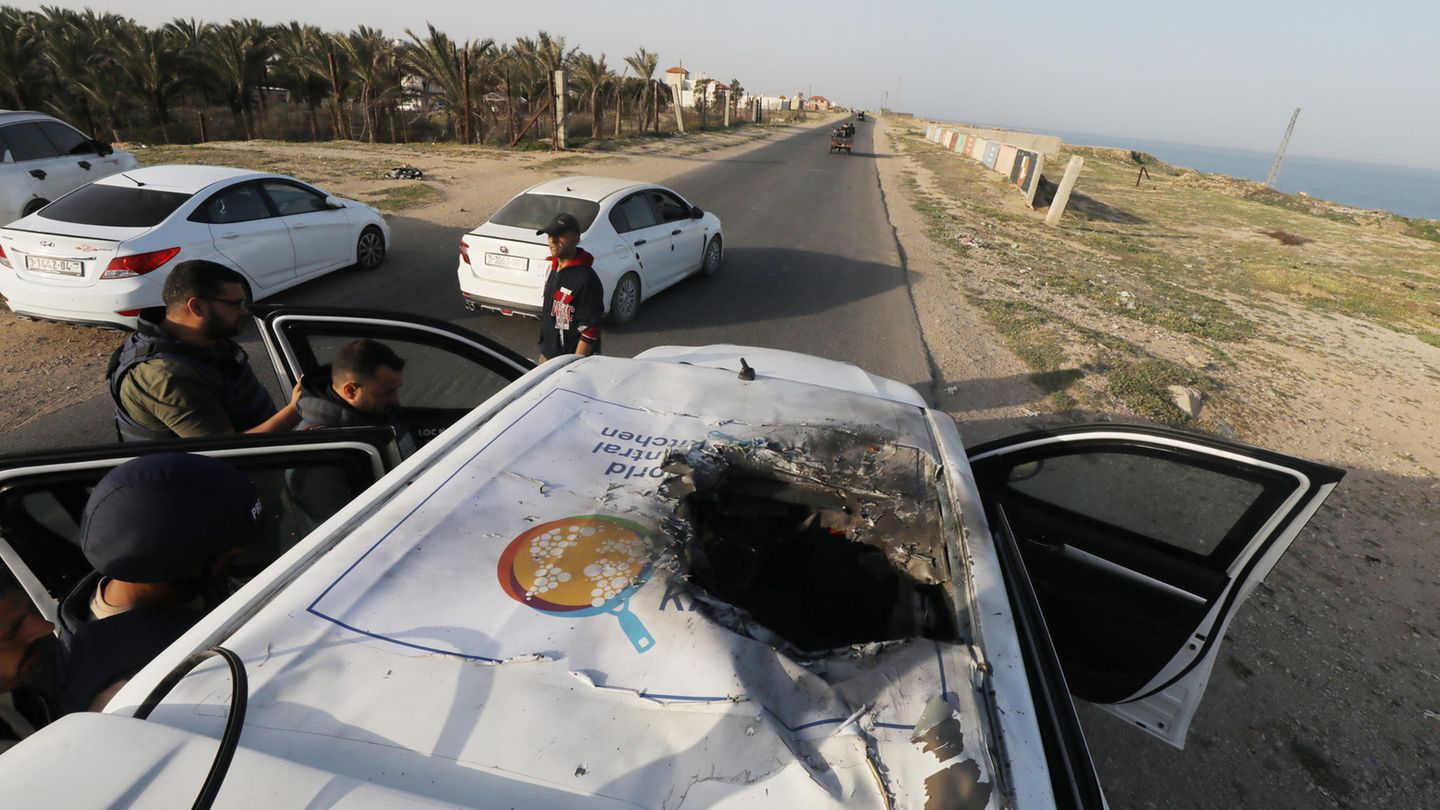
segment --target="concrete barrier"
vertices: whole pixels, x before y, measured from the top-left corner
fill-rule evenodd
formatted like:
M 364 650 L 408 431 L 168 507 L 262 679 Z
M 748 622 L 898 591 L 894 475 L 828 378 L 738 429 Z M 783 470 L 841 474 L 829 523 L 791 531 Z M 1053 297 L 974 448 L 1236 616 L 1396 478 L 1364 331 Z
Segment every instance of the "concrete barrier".
M 1017 151 L 1015 146 L 1008 144 L 1002 144 L 997 153 L 994 166 L 992 168 L 998 173 L 1008 178 L 1012 169 Z
M 962 154 L 966 157 L 973 157 L 974 148 L 976 141 L 976 136 L 973 134 L 967 134 L 964 142 Z
M 985 167 L 994 170 L 1001 146 L 1000 142 L 991 141 L 987 140 L 984 154 L 981 161 Z

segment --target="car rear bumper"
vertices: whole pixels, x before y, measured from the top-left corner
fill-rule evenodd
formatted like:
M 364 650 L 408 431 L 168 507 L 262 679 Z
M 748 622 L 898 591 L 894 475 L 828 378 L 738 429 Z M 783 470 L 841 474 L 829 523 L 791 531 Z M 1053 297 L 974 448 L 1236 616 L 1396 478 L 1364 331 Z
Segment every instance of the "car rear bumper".
M 468 309 L 482 308 L 497 311 L 506 315 L 519 315 L 538 318 L 541 311 L 539 306 L 516 304 L 511 302 L 492 299 L 461 291 Z
M 460 290 L 467 301 L 486 308 L 537 316 L 541 312 L 544 278 L 524 278 L 518 281 L 510 281 L 477 274 L 470 265 L 460 262 L 457 271 Z
M 137 317 L 118 314 L 162 304 L 160 286 L 142 277 L 101 281 L 90 287 L 64 287 L 39 284 L 24 278 L 7 268 L 0 268 L 0 292 L 9 308 L 17 314 L 50 320 L 92 324 L 101 324 L 133 329 Z

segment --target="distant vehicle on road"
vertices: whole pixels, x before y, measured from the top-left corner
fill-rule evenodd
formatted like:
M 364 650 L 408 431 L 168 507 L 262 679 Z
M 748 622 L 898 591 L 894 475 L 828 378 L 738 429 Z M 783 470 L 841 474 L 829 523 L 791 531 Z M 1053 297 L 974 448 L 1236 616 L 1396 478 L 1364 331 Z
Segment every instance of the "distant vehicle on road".
M 390 242 L 389 228 L 378 210 L 357 201 L 342 199 L 288 176 L 225 167 L 176 165 L 151 167 L 120 173 L 84 186 L 0 230 L 0 292 L 17 315 L 133 328 L 140 310 L 161 304 L 161 291 L 169 268 L 184 260 L 205 259 L 229 266 L 244 275 L 254 301 L 343 267 L 376 268 L 383 262 Z
M 139 164 L 132 154 L 90 137 L 54 117 L 37 112 L 0 110 L 0 226 L 30 214 L 77 187 L 120 171 L 137 168 Z
M 866 113 L 863 111 L 859 111 L 857 114 L 857 120 L 862 121 L 862 122 L 866 120 Z
M 535 234 L 562 211 L 576 216 L 582 229 L 580 246 L 594 256 L 594 269 L 603 284 L 607 316 L 614 323 L 633 321 L 642 302 L 692 274 L 715 275 L 723 259 L 723 235 L 719 218 L 696 207 L 672 190 L 661 186 L 611 178 L 576 176 L 544 182 L 519 193 L 483 224 L 460 239 L 457 275 L 467 307 L 490 309 L 506 314 L 539 315 L 550 255 L 545 237 Z

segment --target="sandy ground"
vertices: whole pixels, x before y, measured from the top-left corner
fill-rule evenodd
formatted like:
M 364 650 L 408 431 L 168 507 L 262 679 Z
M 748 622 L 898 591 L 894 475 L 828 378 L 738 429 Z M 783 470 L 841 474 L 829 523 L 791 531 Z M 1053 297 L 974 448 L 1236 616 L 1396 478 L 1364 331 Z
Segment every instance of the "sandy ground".
M 1440 516 L 1440 427 L 1440 349 L 1361 320 L 1267 307 L 1246 308 L 1244 314 L 1262 323 L 1264 339 L 1247 344 L 1227 376 L 1222 418 L 1244 442 L 1346 468 L 1350 473 L 1233 622 L 1185 751 L 1176 750 L 1091 707 L 1080 708 L 1106 793 L 1114 807 L 1434 807 L 1440 769 L 1440 614 L 1435 607 L 1440 568 L 1435 539 Z M 963 292 L 1024 297 L 1023 266 L 987 251 L 964 263 L 930 240 L 905 194 L 902 171 L 914 170 L 923 189 L 928 181 L 923 167 L 890 152 L 889 139 L 876 135 L 877 163 L 890 214 L 906 253 L 916 306 L 939 378 L 938 403 L 956 417 L 968 443 L 1079 418 L 1135 421 L 1127 412 L 1055 415 L 1028 380 L 1026 369 L 964 299 Z M 1176 362 L 1207 363 L 1197 350 L 1128 320 L 1087 324 L 1123 335 Z M 1079 308 L 1065 314 L 1080 321 L 1090 317 Z
M 340 196 L 363 199 L 397 184 L 378 177 L 375 168 L 411 164 L 426 172 L 426 183 L 439 192 L 437 200 L 422 207 L 406 208 L 403 214 L 455 229 L 456 237 L 482 222 L 519 190 L 550 178 L 583 172 L 656 183 L 704 163 L 736 157 L 789 131 L 783 127 L 746 128 L 729 133 L 706 133 L 638 143 L 613 152 L 576 151 L 566 153 L 439 150 L 394 145 L 342 144 L 288 144 L 232 142 L 208 145 L 218 154 L 230 156 L 252 150 L 259 156 L 281 154 L 284 162 L 299 178 L 339 177 L 320 186 Z M 109 356 L 125 334 L 117 330 L 24 319 L 0 307 L 0 378 L 6 382 L 0 400 L 0 431 L 8 430 L 104 391 L 104 370 Z M 822 118 L 799 126 L 823 126 L 829 118 Z

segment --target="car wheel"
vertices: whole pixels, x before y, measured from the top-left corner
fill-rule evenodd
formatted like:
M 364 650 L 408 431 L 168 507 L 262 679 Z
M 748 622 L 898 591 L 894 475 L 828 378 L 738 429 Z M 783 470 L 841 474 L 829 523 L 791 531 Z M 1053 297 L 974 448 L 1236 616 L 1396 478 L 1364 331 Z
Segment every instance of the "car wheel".
M 357 242 L 356 253 L 356 266 L 363 270 L 371 270 L 383 263 L 386 253 L 386 248 L 383 235 L 378 228 L 371 226 L 363 230 Z
M 705 252 L 702 267 L 702 271 L 705 276 L 713 276 L 718 272 L 723 256 L 722 238 L 717 234 L 711 240 Z
M 22 216 L 28 216 L 36 212 L 48 204 L 49 200 L 39 199 L 29 201 L 22 211 Z
M 623 324 L 632 321 L 637 315 L 641 300 L 640 279 L 633 273 L 628 273 L 619 280 L 613 292 L 609 316 L 612 323 Z

